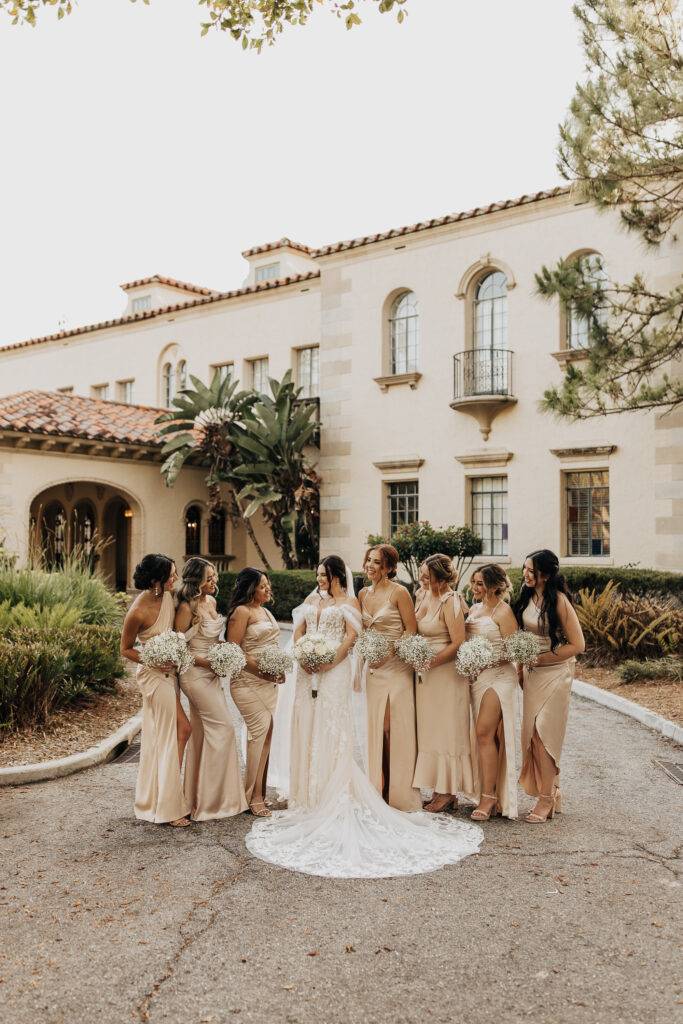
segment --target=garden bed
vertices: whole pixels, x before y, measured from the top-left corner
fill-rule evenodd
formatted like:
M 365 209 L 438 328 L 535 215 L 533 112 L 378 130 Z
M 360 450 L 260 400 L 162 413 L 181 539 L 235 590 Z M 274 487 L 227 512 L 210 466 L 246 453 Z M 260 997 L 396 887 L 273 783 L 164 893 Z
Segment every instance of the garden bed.
M 582 681 L 611 692 L 630 701 L 640 705 L 679 725 L 683 725 L 683 683 L 675 680 L 663 679 L 629 683 L 624 683 L 617 677 L 615 669 L 602 667 L 590 668 L 580 663 L 577 668 L 576 677 Z

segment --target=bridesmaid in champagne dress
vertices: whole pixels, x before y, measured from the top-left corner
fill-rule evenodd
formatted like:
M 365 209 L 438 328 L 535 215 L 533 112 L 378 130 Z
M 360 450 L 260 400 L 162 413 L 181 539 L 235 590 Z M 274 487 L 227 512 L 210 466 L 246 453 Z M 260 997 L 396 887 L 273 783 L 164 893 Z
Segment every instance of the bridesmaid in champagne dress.
M 184 567 L 179 595 L 180 602 L 175 619 L 175 629 L 184 633 L 195 660 L 194 665 L 180 676 L 180 686 L 190 702 L 190 722 L 192 734 L 187 751 L 184 782 L 184 791 L 191 808 L 191 819 L 200 821 L 230 817 L 246 810 L 247 804 L 243 787 L 233 724 L 219 677 L 215 675 L 207 658 L 209 649 L 219 642 L 226 620 L 216 612 L 217 575 L 213 564 L 199 557 L 190 557 Z
M 368 668 L 367 676 L 368 746 L 368 772 L 371 782 L 391 806 L 402 811 L 420 810 L 422 806 L 420 792 L 413 784 L 417 753 L 413 669 L 392 652 L 382 661 Z M 372 584 L 359 593 L 364 629 L 373 628 L 385 634 L 390 643 L 400 638 L 405 633 L 414 634 L 417 629 L 413 604 L 407 589 L 393 581 L 398 563 L 398 553 L 393 546 L 384 544 L 369 549 L 365 556 L 364 569 Z
M 280 631 L 276 621 L 265 605 L 272 597 L 269 580 L 266 574 L 255 568 L 245 568 L 239 572 L 234 588 L 228 613 L 228 641 L 241 645 L 247 660 L 246 668 L 230 682 L 231 695 L 246 724 L 247 730 L 247 750 L 244 786 L 246 798 L 253 814 L 262 817 L 270 815 L 265 799 L 269 756 L 272 739 L 273 723 L 278 697 L 277 684 L 283 681 L 284 677 L 278 679 L 260 673 L 258 666 L 259 655 L 268 647 L 279 646 Z
M 514 666 L 506 660 L 500 660 L 497 664 L 483 671 L 471 684 L 470 691 L 478 754 L 479 802 L 471 817 L 482 822 L 499 813 L 511 819 L 517 818 L 516 766 L 517 675 Z M 470 585 L 475 597 L 480 603 L 473 605 L 466 621 L 467 639 L 482 635 L 491 642 L 497 655 L 502 659 L 502 639 L 517 631 L 515 616 L 506 600 L 512 588 L 506 573 L 496 564 L 481 565 L 472 575 Z
M 137 665 L 136 678 L 143 696 L 141 749 L 135 799 L 135 816 L 144 820 L 176 826 L 187 826 L 188 803 L 184 795 L 181 780 L 181 768 L 185 746 L 190 736 L 190 725 L 180 703 L 175 664 L 170 664 L 151 669 L 141 665 L 139 652 L 135 646 L 137 639 L 143 646 L 150 638 L 173 628 L 175 609 L 172 592 L 177 576 L 173 560 L 162 554 L 150 554 L 145 556 L 135 570 L 134 577 L 135 586 L 143 592 L 133 603 L 125 618 L 121 641 L 121 654 Z
M 523 585 L 515 610 L 518 624 L 541 638 L 542 651 L 532 669 L 517 670 L 524 693 L 522 732 L 523 765 L 519 780 L 526 793 L 538 798 L 534 809 L 524 820 L 530 823 L 541 823 L 562 810 L 559 782 L 560 760 L 568 718 L 576 655 L 585 650 L 584 637 L 563 577 L 559 572 L 559 560 L 553 552 L 543 548 L 527 556 L 523 568 Z
M 456 671 L 454 663 L 458 648 L 465 639 L 465 623 L 460 597 L 450 588 L 458 581 L 451 559 L 442 554 L 433 554 L 426 559 L 420 570 L 421 589 L 416 602 L 417 631 L 429 639 L 435 654 L 429 669 L 422 673 L 422 682 L 416 684 L 416 703 L 418 754 L 413 784 L 416 788 L 433 790 L 433 797 L 425 806 L 425 811 L 436 812 L 457 807 L 457 792 L 462 791 L 473 799 L 474 781 L 470 741 L 470 706 L 468 681 Z

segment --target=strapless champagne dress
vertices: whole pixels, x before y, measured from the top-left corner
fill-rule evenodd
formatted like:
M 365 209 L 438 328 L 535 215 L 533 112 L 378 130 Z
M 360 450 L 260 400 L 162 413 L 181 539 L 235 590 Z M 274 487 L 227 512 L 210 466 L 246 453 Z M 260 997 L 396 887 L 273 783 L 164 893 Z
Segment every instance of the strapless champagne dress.
M 198 821 L 230 817 L 248 809 L 242 781 L 234 729 L 220 679 L 211 670 L 195 664 L 180 677 L 180 687 L 190 702 L 190 719 L 192 734 L 187 749 L 185 765 L 184 791 L 191 808 L 191 818 Z M 225 625 L 224 617 L 202 614 L 197 622 L 184 633 L 194 656 L 206 658 L 210 648 L 217 643 Z
M 416 788 L 431 789 L 440 794 L 456 794 L 461 791 L 473 800 L 475 791 L 474 775 L 470 742 L 470 698 L 468 680 L 456 671 L 454 661 L 450 661 L 422 674 L 423 683 L 416 683 L 417 741 L 418 754 L 413 784 Z M 458 596 L 449 591 L 442 596 L 439 606 L 431 616 L 417 619 L 418 632 L 428 638 L 436 655 L 451 643 L 450 635 L 445 619 L 445 607 L 447 602 L 455 600 L 456 615 L 462 615 Z
M 135 814 L 138 818 L 158 823 L 174 821 L 188 814 L 189 806 L 183 792 L 178 753 L 177 728 L 177 705 L 178 685 L 175 673 L 167 675 L 160 671 L 138 664 L 136 678 L 143 697 L 141 748 L 135 798 Z M 143 647 L 150 638 L 173 628 L 175 613 L 173 598 L 169 592 L 164 592 L 158 617 L 153 625 L 139 632 L 138 638 Z
M 531 740 L 535 729 L 547 751 L 555 763 L 557 771 L 556 784 L 559 777 L 559 767 L 570 707 L 571 691 L 575 668 L 575 658 L 572 657 L 555 665 L 524 668 L 524 693 L 522 727 L 522 746 L 523 762 L 519 780 L 525 792 L 531 796 L 550 795 L 541 793 L 541 780 L 536 768 L 532 754 Z M 541 643 L 541 654 L 550 650 L 550 638 L 541 628 L 539 608 L 531 600 L 524 609 L 522 617 L 524 628 L 538 636 Z M 561 811 L 559 799 L 555 810 Z
M 498 696 L 502 713 L 502 721 L 499 726 L 497 739 L 499 751 L 496 785 L 497 805 L 503 815 L 512 819 L 517 818 L 517 782 L 516 775 L 517 755 L 516 748 L 517 692 L 518 687 L 516 669 L 508 662 L 502 662 L 482 672 L 470 686 L 470 692 L 474 724 L 472 732 L 472 747 L 476 760 L 476 777 L 477 799 L 481 796 L 481 778 L 478 749 L 475 730 L 482 699 L 488 689 L 493 689 Z M 485 615 L 473 616 L 472 611 L 466 620 L 466 639 L 481 635 L 492 643 L 496 652 L 500 655 L 502 651 L 502 637 L 499 627 L 491 617 Z
M 394 654 L 381 668 L 367 671 L 368 749 L 368 774 L 378 793 L 382 793 L 382 759 L 384 739 L 384 721 L 387 702 L 390 706 L 389 804 L 396 809 L 409 812 L 422 809 L 421 793 L 413 784 L 417 754 L 413 669 Z M 373 615 L 363 610 L 363 625 L 365 629 L 373 628 L 385 634 L 390 643 L 400 638 L 405 631 L 399 611 L 388 602 Z
M 278 697 L 278 685 L 258 677 L 245 669 L 230 682 L 231 695 L 247 727 L 247 745 L 244 787 L 247 803 L 251 799 L 266 738 L 274 718 Z M 272 614 L 266 609 L 268 619 L 250 624 L 245 631 L 241 646 L 246 654 L 258 662 L 259 656 L 267 647 L 279 646 L 280 630 Z

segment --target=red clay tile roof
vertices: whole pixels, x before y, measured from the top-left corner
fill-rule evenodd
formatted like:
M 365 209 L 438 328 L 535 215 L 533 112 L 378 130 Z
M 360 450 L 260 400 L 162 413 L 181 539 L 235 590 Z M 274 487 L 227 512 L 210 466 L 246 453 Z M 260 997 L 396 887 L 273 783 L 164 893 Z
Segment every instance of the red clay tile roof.
M 0 431 L 9 431 L 138 445 L 161 447 L 164 440 L 158 436 L 155 420 L 162 410 L 150 407 L 127 404 L 53 392 L 33 390 L 0 398 Z
M 214 295 L 218 294 L 215 290 L 166 277 L 158 275 L 157 275 L 120 285 L 121 289 L 125 291 L 144 286 L 158 284 L 164 285 L 188 292 L 206 296 Z
M 287 237 L 283 237 L 278 241 L 264 244 L 264 245 L 254 247 L 242 252 L 242 256 L 246 258 L 268 252 L 275 251 L 282 248 L 289 248 L 303 252 L 308 255 L 315 255 L 315 250 L 303 244 L 294 242 Z

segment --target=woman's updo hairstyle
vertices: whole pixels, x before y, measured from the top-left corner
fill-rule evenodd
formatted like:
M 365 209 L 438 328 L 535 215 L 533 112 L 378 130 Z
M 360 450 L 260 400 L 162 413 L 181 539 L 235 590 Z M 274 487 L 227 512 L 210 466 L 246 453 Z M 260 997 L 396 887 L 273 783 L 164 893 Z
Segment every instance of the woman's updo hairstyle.
M 445 554 L 435 553 L 426 558 L 422 564 L 428 571 L 431 579 L 432 577 L 439 583 L 446 583 L 449 587 L 454 588 L 457 583 L 458 576 L 451 558 Z
M 346 566 L 342 558 L 337 555 L 329 555 L 322 559 L 319 564 L 324 568 L 330 590 L 332 585 L 332 578 L 337 579 L 344 591 L 347 589 L 346 570 Z M 318 592 L 320 595 L 320 589 L 318 586 Z
M 498 565 L 494 563 L 488 563 L 476 568 L 474 572 L 480 574 L 487 590 L 492 590 L 497 597 L 502 600 L 508 600 L 513 590 L 511 582 L 505 571 Z
M 159 583 L 162 587 L 168 580 L 171 574 L 173 566 L 173 559 L 162 553 L 146 554 L 135 568 L 133 576 L 134 586 L 140 591 L 148 589 L 155 583 Z
M 392 579 L 396 576 L 399 559 L 399 554 L 396 548 L 389 544 L 379 544 L 372 547 L 367 550 L 364 558 L 363 567 L 365 568 L 370 556 L 373 552 L 378 552 L 381 559 L 382 566 L 386 573 L 388 579 Z
M 251 603 L 255 593 L 263 577 L 268 578 L 268 574 L 261 570 L 251 567 L 244 567 L 238 574 L 234 584 L 230 600 L 227 616 L 228 622 L 236 608 Z
M 559 595 L 563 594 L 571 604 L 572 597 L 564 576 L 559 571 L 559 560 L 556 554 L 548 549 L 539 549 L 526 556 L 525 562 L 531 560 L 536 579 L 540 575 L 546 578 L 539 613 L 539 621 L 541 628 L 550 638 L 552 652 L 561 642 L 558 606 Z M 535 588 L 523 585 L 519 597 L 514 606 L 514 610 L 519 626 L 523 629 L 523 613 L 535 592 Z
M 199 621 L 198 607 L 201 596 L 201 588 L 204 582 L 208 571 L 215 568 L 211 562 L 198 556 L 193 556 L 187 560 L 183 568 L 181 580 L 178 590 L 179 599 L 188 603 L 191 613 L 192 626 Z M 218 591 L 217 585 L 214 594 Z

